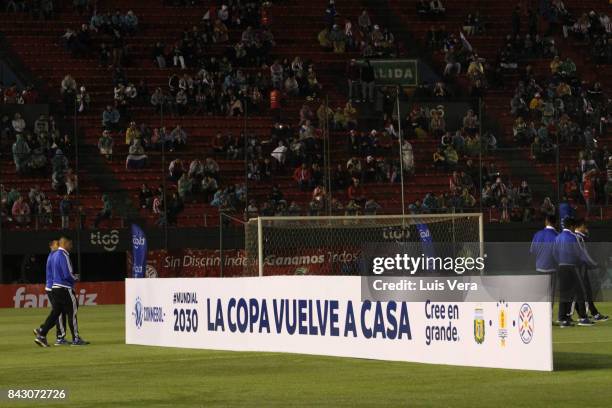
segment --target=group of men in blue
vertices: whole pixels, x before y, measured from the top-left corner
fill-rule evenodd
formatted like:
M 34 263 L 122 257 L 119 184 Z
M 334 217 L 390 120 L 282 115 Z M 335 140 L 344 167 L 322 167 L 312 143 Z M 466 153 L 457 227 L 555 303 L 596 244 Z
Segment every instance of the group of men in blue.
M 548 273 L 552 275 L 553 296 L 558 285 L 559 292 L 558 323 L 560 327 L 570 327 L 576 324 L 582 326 L 591 326 L 596 322 L 608 320 L 608 316 L 601 314 L 597 309 L 593 301 L 593 292 L 589 277 L 589 270 L 598 268 L 597 263 L 592 259 L 587 250 L 585 240 L 588 236 L 588 230 L 585 221 L 568 217 L 562 219 L 562 226 L 560 234 L 555 227 L 557 218 L 550 216 L 545 218 L 545 228 L 539 231 L 534 235 L 531 246 L 531 252 L 536 258 L 536 271 L 542 273 Z M 579 318 L 576 323 L 572 317 L 575 311 Z
M 78 278 L 73 272 L 69 254 L 72 248 L 72 241 L 67 237 L 63 236 L 58 240 L 54 240 L 49 243 L 50 253 L 47 259 L 46 270 L 46 282 L 45 289 L 51 305 L 51 311 L 43 324 L 38 328 L 34 329 L 35 343 L 42 347 L 49 347 L 46 336 L 53 326 L 57 326 L 55 346 L 71 344 L 69 345 L 80 346 L 90 344 L 79 336 L 77 316 L 78 304 L 77 297 L 74 291 L 74 286 Z M 65 328 L 67 319 L 72 336 L 72 342 L 68 342 L 65 338 L 66 334 Z

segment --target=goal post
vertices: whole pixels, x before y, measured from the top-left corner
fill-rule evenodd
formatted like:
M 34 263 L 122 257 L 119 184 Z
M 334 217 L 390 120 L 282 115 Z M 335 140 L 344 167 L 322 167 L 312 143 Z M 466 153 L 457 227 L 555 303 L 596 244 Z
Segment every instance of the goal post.
M 475 252 L 483 253 L 483 213 L 451 213 L 447 214 L 378 215 L 364 216 L 289 216 L 259 217 L 249 220 L 245 225 L 245 275 L 252 276 L 299 274 L 330 274 L 334 275 L 351 273 L 351 268 L 355 268 L 360 252 L 364 245 L 379 243 L 430 242 L 434 244 L 448 244 L 453 247 L 462 243 L 473 243 L 477 248 Z

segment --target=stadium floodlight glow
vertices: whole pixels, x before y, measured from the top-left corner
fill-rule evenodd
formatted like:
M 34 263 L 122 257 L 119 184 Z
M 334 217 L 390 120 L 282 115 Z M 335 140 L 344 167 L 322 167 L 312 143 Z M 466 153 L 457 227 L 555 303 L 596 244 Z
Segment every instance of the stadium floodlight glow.
M 480 243 L 480 255 L 484 253 L 483 240 L 483 213 L 451 213 L 447 214 L 378 215 L 350 216 L 288 216 L 260 217 L 251 219 L 245 226 L 245 251 L 246 257 L 245 276 L 260 276 L 276 274 L 334 274 L 345 273 L 349 263 L 356 262 L 364 245 L 385 242 L 428 242 L 432 244 L 441 243 L 459 243 L 463 242 Z

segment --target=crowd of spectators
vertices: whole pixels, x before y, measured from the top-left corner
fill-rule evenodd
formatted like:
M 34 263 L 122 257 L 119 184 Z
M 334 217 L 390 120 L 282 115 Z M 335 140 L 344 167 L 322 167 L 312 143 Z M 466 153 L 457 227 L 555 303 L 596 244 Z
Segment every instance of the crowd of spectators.
M 393 33 L 387 28 L 373 23 L 367 10 L 363 10 L 357 19 L 357 24 L 355 28 L 349 17 L 341 15 L 337 10 L 334 0 L 330 0 L 325 10 L 324 17 L 325 26 L 317 35 L 318 42 L 322 48 L 340 54 L 350 51 L 357 51 L 365 58 L 383 58 L 397 56 L 397 45 Z
M 33 85 L 27 85 L 23 87 L 19 87 L 17 84 L 13 83 L 7 85 L 1 82 L 0 83 L 0 106 L 4 104 L 9 105 L 16 104 L 21 105 L 36 104 L 39 100 L 39 95 Z

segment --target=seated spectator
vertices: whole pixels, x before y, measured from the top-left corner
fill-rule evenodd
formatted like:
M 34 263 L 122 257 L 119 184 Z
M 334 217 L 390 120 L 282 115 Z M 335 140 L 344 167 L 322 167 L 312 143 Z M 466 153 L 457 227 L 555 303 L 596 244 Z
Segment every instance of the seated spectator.
M 409 174 L 414 174 L 414 155 L 412 146 L 408 140 L 404 140 L 402 147 L 402 161 L 404 173 L 405 172 Z
M 311 186 L 312 178 L 311 170 L 307 166 L 304 162 L 300 167 L 296 168 L 293 174 L 293 177 L 299 188 L 304 191 Z
M 89 94 L 84 86 L 79 87 L 79 91 L 76 96 L 77 111 L 80 113 L 84 113 L 88 111 L 91 101 L 90 95 Z
M 438 148 L 433 154 L 433 167 L 439 170 L 446 169 L 446 159 L 444 153 L 444 151 L 440 148 Z
M 560 65 L 558 70 L 558 74 L 565 78 L 570 78 L 575 76 L 576 72 L 576 67 L 575 63 L 570 59 L 572 58 L 567 57 Z
M 13 130 L 16 134 L 20 134 L 24 132 L 26 128 L 26 123 L 24 119 L 22 118 L 20 113 L 15 113 L 14 118 L 11 123 L 12 125 Z
M 532 200 L 532 192 L 526 180 L 523 180 L 518 190 L 519 205 L 522 207 L 527 207 L 531 206 Z
M 416 7 L 417 15 L 420 17 L 427 17 L 431 15 L 431 11 L 430 2 L 427 0 L 420 0 L 416 3 Z
M 31 208 L 23 197 L 19 196 L 15 201 L 12 206 L 12 210 L 11 212 L 13 220 L 20 226 L 28 225 L 31 221 L 30 214 L 31 216 Z
M 474 112 L 471 108 L 467 113 L 465 117 L 463 119 L 463 126 L 465 130 L 468 134 L 473 135 L 477 133 L 479 129 L 479 125 L 478 118 L 474 113 Z
M 447 170 L 448 169 L 452 169 L 456 168 L 459 159 L 457 151 L 456 151 L 452 145 L 448 145 L 444 151 L 445 162 Z
M 447 76 L 452 74 L 453 69 L 455 69 L 458 76 L 461 72 L 461 64 L 458 59 L 456 51 L 451 46 L 446 53 L 444 58 L 446 65 L 443 74 Z
M 133 145 L 134 141 L 137 140 L 141 141 L 142 137 L 140 131 L 141 130 L 137 127 L 136 122 L 131 121 L 128 128 L 126 131 L 125 136 L 125 141 L 126 145 Z
M 430 112 L 431 117 L 430 122 L 430 130 L 435 138 L 440 138 L 446 131 L 446 123 L 444 117 L 444 109 L 442 105 L 439 105 L 436 109 L 432 109 Z
M 144 168 L 147 164 L 148 157 L 145 153 L 145 151 L 141 143 L 140 139 L 134 139 L 133 143 L 129 148 L 129 152 L 126 161 L 126 169 L 140 169 Z
M 73 169 L 67 169 L 65 173 L 64 177 L 66 188 L 66 194 L 69 195 L 77 191 L 78 186 L 78 182 L 77 175 L 71 170 Z
M 112 161 L 114 141 L 111 135 L 109 130 L 104 130 L 102 135 L 98 141 L 98 146 L 100 154 L 106 157 L 107 160 Z
M 203 178 L 204 176 L 204 166 L 200 160 L 196 159 L 191 162 L 187 173 L 189 177 L 190 178 L 194 179 L 195 182 L 199 184 Z M 195 183 L 194 186 L 195 188 Z
M 128 33 L 133 34 L 138 30 L 138 26 L 139 22 L 138 18 L 134 13 L 132 10 L 129 10 L 125 16 L 124 19 L 124 24 L 125 28 Z
M 186 172 L 181 177 L 178 181 L 178 194 L 181 199 L 184 200 L 189 197 L 192 193 L 193 185 L 193 181 Z
M 378 211 L 382 209 L 382 206 L 376 202 L 373 198 L 368 198 L 370 199 L 367 199 L 364 205 L 364 214 L 367 215 L 376 215 Z
M 209 175 L 214 178 L 217 179 L 219 178 L 219 174 L 220 168 L 217 162 L 211 157 L 207 157 L 205 160 L 204 165 L 204 173 L 205 175 Z
M 460 206 L 464 209 L 470 209 L 474 208 L 476 204 L 476 200 L 472 194 L 470 194 L 469 190 L 465 188 L 462 191 L 461 196 L 461 200 L 462 206 Z
M 285 146 L 282 140 L 279 140 L 278 145 L 271 153 L 271 157 L 274 158 L 277 164 L 277 167 L 281 168 L 285 168 L 284 167 L 286 161 L 288 148 Z
M 119 111 L 115 108 L 108 104 L 106 108 L 103 112 L 102 117 L 102 125 L 104 129 L 109 130 L 117 130 L 119 125 L 120 117 Z
M 550 216 L 554 216 L 556 213 L 556 208 L 549 197 L 545 197 L 545 198 L 542 203 L 540 208 L 540 212 L 543 217 Z
M 175 149 L 186 145 L 187 141 L 187 134 L 180 124 L 177 124 L 175 128 L 170 132 L 170 138 L 171 142 L 170 151 L 172 151 Z
M 430 13 L 435 16 L 441 16 L 445 14 L 445 8 L 440 0 L 432 0 L 430 3 Z
M 34 126 L 34 133 L 39 136 L 42 134 L 46 134 L 45 135 L 49 133 L 49 122 L 46 116 L 46 115 L 43 114 L 35 121 Z
M 16 139 L 12 146 L 13 162 L 14 160 L 15 168 L 17 173 L 25 173 L 28 169 L 31 156 L 31 150 L 22 134 L 17 134 Z
M 209 175 L 205 175 L 201 183 L 201 189 L 205 196 L 205 201 L 209 201 L 211 196 L 217 192 L 218 188 L 218 184 L 216 180 L 212 177 Z
M 347 191 L 347 196 L 350 201 L 357 203 L 360 207 L 364 204 L 366 200 L 364 191 L 358 178 L 353 177 L 352 182 Z

